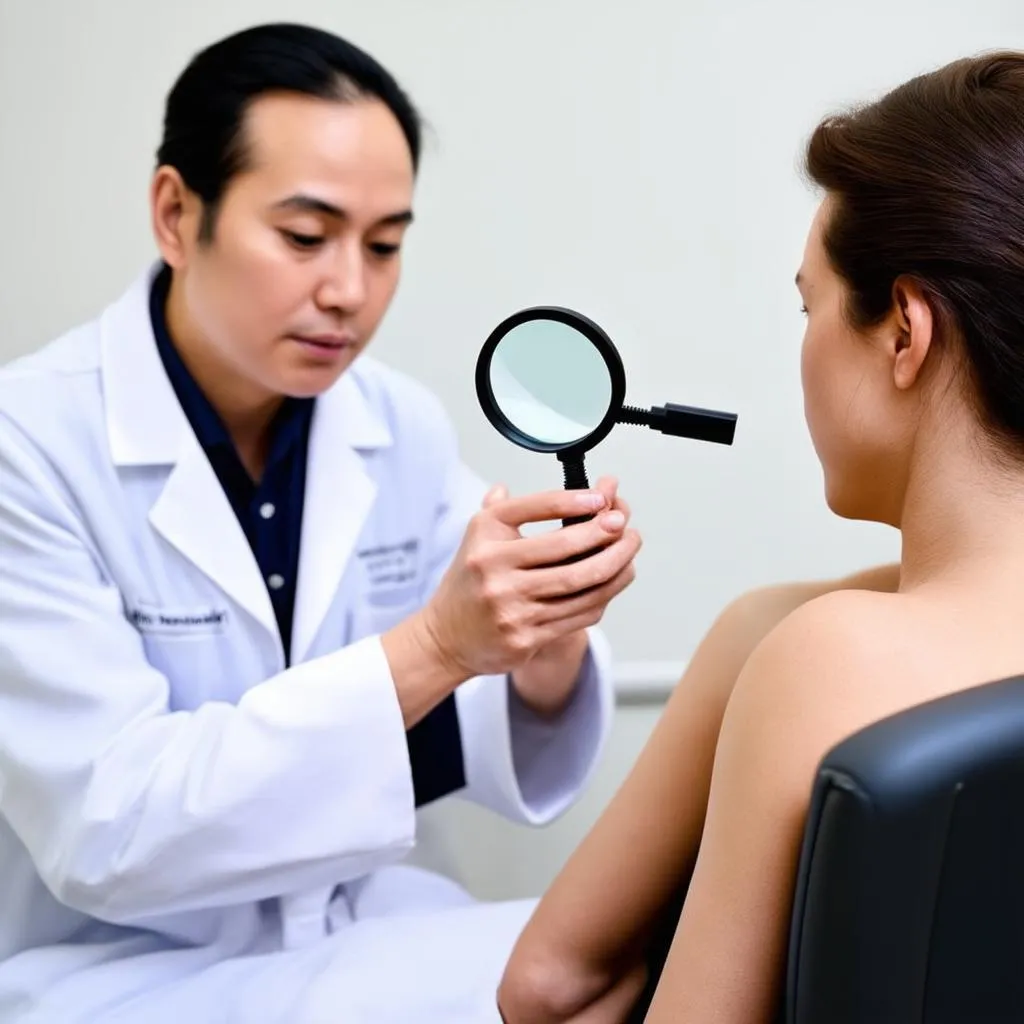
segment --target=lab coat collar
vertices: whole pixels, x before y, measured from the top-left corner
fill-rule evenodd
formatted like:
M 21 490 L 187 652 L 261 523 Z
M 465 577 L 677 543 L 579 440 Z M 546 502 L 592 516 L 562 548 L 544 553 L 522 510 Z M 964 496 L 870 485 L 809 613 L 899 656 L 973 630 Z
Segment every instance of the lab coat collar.
M 115 466 L 174 465 L 190 446 L 191 428 L 168 379 L 158 353 L 149 312 L 150 288 L 161 266 L 158 262 L 139 276 L 125 295 L 104 312 L 101 322 L 101 362 L 109 444 Z M 314 418 L 327 428 L 334 443 L 343 444 L 360 451 L 389 446 L 393 442 L 390 430 L 350 372 L 346 372 L 333 386 L 317 398 L 317 412 Z
M 163 489 L 149 513 L 150 522 L 157 531 L 277 638 L 276 617 L 257 563 L 232 508 L 177 399 L 160 360 L 149 314 L 149 291 L 159 265 L 139 277 L 123 298 L 106 310 L 101 323 L 101 367 L 109 443 L 114 463 L 121 467 L 162 465 L 172 467 Z M 376 487 L 364 464 L 365 453 L 392 444 L 392 434 L 353 372 L 347 372 L 317 400 L 311 429 L 292 648 L 294 661 L 302 660 L 315 640 L 376 495 Z
M 101 370 L 108 439 L 114 464 L 120 466 L 171 465 L 178 461 L 189 425 L 160 361 L 149 313 L 149 294 L 152 283 L 160 268 L 158 263 L 139 276 L 125 295 L 106 310 L 101 319 Z

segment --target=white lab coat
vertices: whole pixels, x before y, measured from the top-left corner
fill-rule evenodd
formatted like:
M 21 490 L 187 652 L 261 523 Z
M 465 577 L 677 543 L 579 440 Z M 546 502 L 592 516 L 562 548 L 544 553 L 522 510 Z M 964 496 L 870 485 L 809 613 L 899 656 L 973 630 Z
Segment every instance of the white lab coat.
M 162 369 L 147 312 L 151 269 L 98 318 L 0 372 L 0 1021 L 20 1024 L 125 1021 L 149 1024 L 493 1021 L 495 982 L 531 904 L 483 905 L 440 876 L 399 863 L 415 844 L 417 820 L 402 716 L 378 635 L 417 608 L 437 583 L 484 491 L 459 460 L 451 426 L 438 400 L 413 381 L 363 356 L 318 402 L 312 427 L 291 666 L 287 670 L 270 600 L 244 535 Z M 573 702 L 557 724 L 541 722 L 511 699 L 505 677 L 478 677 L 456 691 L 470 799 L 518 822 L 546 823 L 568 806 L 585 783 L 605 740 L 611 716 L 609 655 L 599 632 L 591 631 L 591 648 Z M 374 586 L 361 553 L 417 540 L 419 556 L 403 557 L 404 583 Z

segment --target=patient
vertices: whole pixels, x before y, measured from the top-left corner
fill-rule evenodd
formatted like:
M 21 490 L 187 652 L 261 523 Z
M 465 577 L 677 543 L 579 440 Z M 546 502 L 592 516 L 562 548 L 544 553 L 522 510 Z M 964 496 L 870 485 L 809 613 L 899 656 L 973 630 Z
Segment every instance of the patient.
M 645 1019 L 650 1024 L 748 1024 L 772 1020 L 778 1008 L 800 842 L 816 767 L 830 747 L 864 726 L 915 704 L 1024 671 L 1024 52 L 1009 52 L 960 61 L 906 84 L 868 107 L 822 122 L 808 145 L 806 170 L 823 193 L 796 280 L 808 321 L 801 354 L 806 420 L 823 469 L 827 503 L 838 516 L 895 525 L 903 537 L 898 586 L 840 589 L 801 603 L 746 657 L 734 686 L 723 687 L 715 662 L 723 646 L 714 629 L 696 654 L 631 775 L 539 904 L 513 952 L 497 997 L 508 1024 L 624 1022 L 631 1016 L 645 986 L 644 954 L 659 915 L 689 877 L 689 887 L 663 972 Z

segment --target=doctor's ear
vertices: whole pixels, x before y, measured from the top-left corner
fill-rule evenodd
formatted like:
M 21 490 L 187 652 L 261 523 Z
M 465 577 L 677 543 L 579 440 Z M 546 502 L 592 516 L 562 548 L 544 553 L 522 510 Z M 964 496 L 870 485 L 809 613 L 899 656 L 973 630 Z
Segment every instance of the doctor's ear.
M 177 169 L 163 165 L 157 169 L 151 182 L 150 193 L 151 221 L 155 240 L 165 262 L 172 267 L 181 268 L 187 263 L 198 242 L 203 221 L 203 205 L 200 199 L 188 188 Z

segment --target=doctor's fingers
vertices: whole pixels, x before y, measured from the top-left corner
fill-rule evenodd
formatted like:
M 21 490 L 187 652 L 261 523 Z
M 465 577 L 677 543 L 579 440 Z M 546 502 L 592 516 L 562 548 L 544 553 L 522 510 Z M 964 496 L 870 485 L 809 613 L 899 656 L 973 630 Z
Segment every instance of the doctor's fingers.
M 621 497 L 618 492 L 619 482 L 617 478 L 609 476 L 603 476 L 596 481 L 593 488 L 599 491 L 605 495 L 609 508 L 617 508 L 625 512 L 628 518 L 630 513 L 629 506 Z
M 601 512 L 595 517 L 586 521 L 516 540 L 513 552 L 516 567 L 526 569 L 557 566 L 569 559 L 606 547 L 622 536 L 627 520 L 626 514 L 616 509 Z
M 492 517 L 504 525 L 518 528 L 529 523 L 547 522 L 593 514 L 606 506 L 607 500 L 603 493 L 595 489 L 583 490 L 558 490 L 507 498 L 493 502 L 477 515 Z
M 620 536 L 609 544 L 579 560 L 566 565 L 555 565 L 527 570 L 522 585 L 524 595 L 534 600 L 548 601 L 572 597 L 604 586 L 624 571 L 631 568 L 634 558 L 642 546 L 642 540 L 638 532 L 632 529 L 625 529 Z
M 620 511 L 624 516 L 627 523 L 631 517 L 631 510 L 629 504 L 618 494 L 618 480 L 614 477 L 601 477 L 595 484 L 593 489 L 600 491 L 606 497 L 606 507 L 601 511 L 610 510 Z
M 595 625 L 600 621 L 609 603 L 632 584 L 635 578 L 635 567 L 631 561 L 610 580 L 603 584 L 578 594 L 541 602 L 537 625 L 555 630 L 552 638 L 565 635 L 579 629 Z

